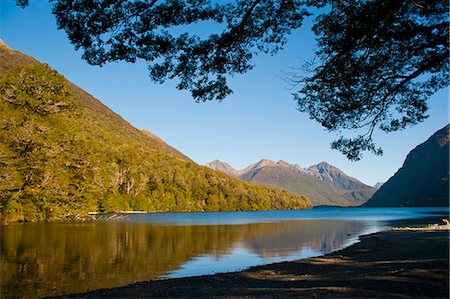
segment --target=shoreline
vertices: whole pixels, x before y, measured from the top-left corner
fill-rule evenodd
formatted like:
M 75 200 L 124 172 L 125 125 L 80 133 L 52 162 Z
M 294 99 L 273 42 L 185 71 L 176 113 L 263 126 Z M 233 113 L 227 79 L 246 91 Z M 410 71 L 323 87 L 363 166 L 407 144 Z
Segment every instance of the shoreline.
M 14 221 L 10 222 L 6 221 L 0 217 L 0 226 L 17 224 L 47 222 L 61 223 L 68 222 L 66 223 L 75 222 L 104 221 L 109 221 L 126 220 L 130 215 L 141 214 L 195 214 L 222 213 L 249 213 L 262 212 L 285 211 L 310 211 L 314 209 L 319 210 L 329 208 L 339 208 L 346 209 L 361 208 L 359 205 L 358 207 L 352 206 L 345 207 L 333 206 L 316 206 L 308 209 L 292 210 L 257 210 L 253 211 L 249 210 L 243 211 L 186 211 L 179 212 L 171 211 L 149 211 L 135 210 L 111 212 L 95 212 L 93 211 L 81 214 L 71 214 L 63 215 L 59 218 L 46 219 L 34 221 Z M 412 219 L 426 219 L 435 216 L 439 221 L 443 217 L 449 218 L 450 214 L 449 213 L 448 207 L 436 207 L 439 208 L 447 208 L 445 216 L 442 211 L 432 212 L 424 212 L 430 216 L 428 217 L 412 218 L 404 219 L 404 221 L 408 221 Z M 384 207 L 362 207 L 364 208 L 373 209 L 382 208 Z M 401 219 L 393 220 L 394 221 L 403 221 Z M 415 207 L 419 209 L 424 207 Z M 403 208 L 401 207 L 393 207 L 396 208 Z M 411 208 L 410 206 L 405 208 Z M 442 217 L 437 217 L 438 215 Z
M 139 282 L 116 288 L 95 290 L 85 293 L 61 296 L 63 298 L 184 298 L 213 297 L 240 298 L 244 297 L 283 298 L 309 298 L 313 297 L 338 298 L 397 298 L 424 297 L 449 298 L 449 230 L 437 229 L 415 230 L 389 230 L 368 235 L 360 236 L 360 241 L 344 249 L 322 256 L 299 260 L 252 267 L 243 271 L 210 275 Z

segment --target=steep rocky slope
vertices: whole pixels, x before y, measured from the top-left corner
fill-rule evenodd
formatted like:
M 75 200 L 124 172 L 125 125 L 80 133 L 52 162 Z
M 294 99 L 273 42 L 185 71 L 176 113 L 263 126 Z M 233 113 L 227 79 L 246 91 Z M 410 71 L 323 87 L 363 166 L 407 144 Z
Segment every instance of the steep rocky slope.
M 383 206 L 388 207 L 411 206 L 449 206 L 449 124 L 435 133 L 426 141 L 419 145 L 408 154 L 402 167 L 385 183 L 381 187 L 364 206 L 373 207 Z
M 308 167 L 308 171 L 311 175 L 315 177 L 321 181 L 329 184 L 333 186 L 338 189 L 347 190 L 354 190 L 361 189 L 369 187 L 358 180 L 345 174 L 342 170 L 325 162 L 320 162 L 319 164 Z

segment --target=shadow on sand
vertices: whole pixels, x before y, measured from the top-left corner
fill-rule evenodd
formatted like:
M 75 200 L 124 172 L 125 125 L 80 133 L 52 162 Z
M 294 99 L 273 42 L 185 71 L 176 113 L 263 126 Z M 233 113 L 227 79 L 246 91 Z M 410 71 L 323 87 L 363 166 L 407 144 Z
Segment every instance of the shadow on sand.
M 348 248 L 325 256 L 290 262 L 286 262 L 251 268 L 246 271 L 205 276 L 157 281 L 142 282 L 119 288 L 99 290 L 73 296 L 79 298 L 108 298 L 191 297 L 224 297 L 309 298 L 317 297 L 326 298 L 368 298 L 405 298 L 432 297 L 449 298 L 449 231 L 388 231 L 361 237 L 361 242 Z

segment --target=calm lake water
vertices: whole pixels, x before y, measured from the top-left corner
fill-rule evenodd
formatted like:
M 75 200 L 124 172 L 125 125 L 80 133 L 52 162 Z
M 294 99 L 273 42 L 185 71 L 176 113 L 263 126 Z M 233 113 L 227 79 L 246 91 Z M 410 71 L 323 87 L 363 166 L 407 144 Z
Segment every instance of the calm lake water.
M 0 226 L 0 257 L 1 265 L 0 298 L 19 297 L 33 298 L 83 292 L 94 289 L 115 287 L 143 280 L 199 275 L 240 270 L 251 266 L 322 255 L 348 246 L 358 241 L 358 236 L 383 230 L 393 226 L 417 224 L 448 217 L 448 208 L 316 208 L 305 211 L 224 212 L 218 213 L 202 213 L 132 214 L 125 221 L 69 223 L 29 223 Z

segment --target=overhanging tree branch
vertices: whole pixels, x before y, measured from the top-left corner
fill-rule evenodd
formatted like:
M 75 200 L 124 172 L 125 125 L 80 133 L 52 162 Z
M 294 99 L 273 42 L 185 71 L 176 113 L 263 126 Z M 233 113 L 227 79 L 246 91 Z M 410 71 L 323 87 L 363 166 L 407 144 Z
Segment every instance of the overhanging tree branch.
M 447 60 L 449 53 L 449 0 L 422 1 L 418 0 L 265 0 L 212 1 L 208 0 L 81 0 L 73 1 L 51 0 L 59 29 L 64 29 L 75 48 L 83 50 L 83 58 L 91 64 L 100 65 L 115 61 L 135 62 L 140 59 L 147 62 L 151 79 L 159 84 L 168 79 L 177 79 L 177 89 L 189 91 L 196 101 L 223 100 L 232 92 L 227 82 L 228 76 L 245 73 L 252 69 L 252 58 L 261 53 L 274 54 L 283 48 L 289 34 L 300 27 L 305 17 L 316 14 L 313 30 L 317 37 L 316 58 L 319 66 L 310 73 L 294 74 L 288 81 L 301 87 L 294 96 L 300 111 L 305 112 L 329 131 L 355 130 L 367 128 L 367 133 L 352 139 L 342 137 L 331 145 L 353 160 L 359 159 L 363 150 L 379 154 L 381 150 L 375 148 L 372 136 L 376 129 L 392 132 L 423 121 L 426 117 L 427 101 L 434 92 L 448 86 L 449 66 Z M 202 37 L 189 31 L 190 26 L 203 21 L 219 24 L 219 30 L 206 32 Z M 28 6 L 28 0 L 15 0 L 20 7 Z M 174 28 L 188 28 L 185 32 L 176 34 Z

